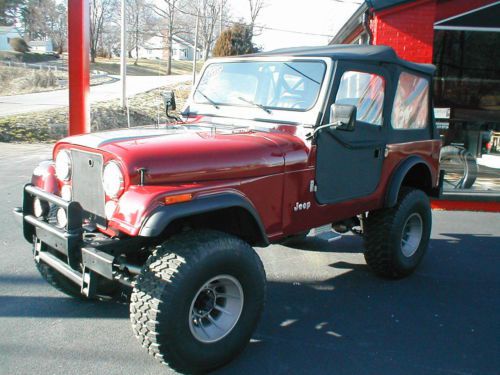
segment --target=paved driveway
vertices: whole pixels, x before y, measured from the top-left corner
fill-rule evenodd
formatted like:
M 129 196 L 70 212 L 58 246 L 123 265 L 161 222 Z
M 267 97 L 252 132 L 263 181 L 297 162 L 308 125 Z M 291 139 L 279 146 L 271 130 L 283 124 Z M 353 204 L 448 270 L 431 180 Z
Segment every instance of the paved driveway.
M 401 281 L 386 281 L 373 276 L 368 270 L 361 255 L 362 245 L 359 237 L 347 236 L 331 244 L 310 240 L 287 247 L 277 245 L 257 250 L 263 259 L 268 277 L 268 301 L 262 321 L 249 346 L 235 361 L 216 373 L 223 374 L 286 374 L 407 375 L 418 374 L 441 375 L 498 375 L 500 367 L 500 214 L 434 212 L 434 224 L 429 252 L 416 274 Z M 0 370 L 1 374 L 172 374 L 171 370 L 155 362 L 143 350 L 131 332 L 127 306 L 109 303 L 91 303 L 79 302 L 66 297 L 46 284 L 36 272 L 30 254 L 30 247 L 24 240 L 10 213 L 10 208 L 20 203 L 22 185 L 29 179 L 33 166 L 49 154 L 48 146 L 0 145 Z
M 0 96 L 0 117 L 3 116 L 41 111 L 61 107 L 68 106 L 69 101 L 68 96 L 68 89 L 45 92 L 12 96 Z M 127 96 L 130 97 L 142 92 L 148 91 L 166 85 L 170 85 L 189 80 L 190 75 L 174 75 L 170 76 L 127 76 Z M 90 87 L 90 102 L 92 103 L 110 100 L 120 98 L 121 94 L 121 82 L 118 75 L 112 77 L 118 79 L 114 82 Z

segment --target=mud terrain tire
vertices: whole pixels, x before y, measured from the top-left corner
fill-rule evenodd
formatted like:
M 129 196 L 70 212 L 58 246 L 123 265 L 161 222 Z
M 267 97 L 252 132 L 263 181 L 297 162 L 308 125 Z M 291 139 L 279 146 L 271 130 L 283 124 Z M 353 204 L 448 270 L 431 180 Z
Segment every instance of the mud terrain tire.
M 266 284 L 265 273 L 262 263 L 256 253 L 247 243 L 236 237 L 216 231 L 201 230 L 186 232 L 171 238 L 155 249 L 144 266 L 132 293 L 130 307 L 130 317 L 134 333 L 145 349 L 161 362 L 180 372 L 197 373 L 209 371 L 224 365 L 240 353 L 246 346 L 259 320 L 265 301 Z M 220 306 L 231 313 L 228 318 L 218 310 Z M 241 291 L 241 305 L 231 299 L 238 296 Z M 218 324 L 224 327 L 219 332 Z M 210 324 L 215 320 L 217 324 Z
M 432 225 L 432 217 L 429 199 L 423 191 L 414 189 L 402 188 L 400 192 L 396 206 L 375 211 L 369 213 L 364 223 L 364 237 L 365 251 L 364 256 L 368 265 L 377 275 L 388 278 L 400 278 L 411 274 L 416 268 L 422 259 L 427 249 Z

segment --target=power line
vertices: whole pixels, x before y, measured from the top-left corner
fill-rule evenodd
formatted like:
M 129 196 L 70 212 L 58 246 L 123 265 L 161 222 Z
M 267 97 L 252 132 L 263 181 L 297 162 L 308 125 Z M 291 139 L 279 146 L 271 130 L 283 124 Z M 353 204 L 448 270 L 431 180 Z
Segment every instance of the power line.
M 299 31 L 275 28 L 257 24 L 253 26 L 258 29 L 261 29 L 282 32 L 291 33 L 295 34 L 315 36 L 333 37 L 336 35 L 316 33 L 304 32 Z M 198 17 L 198 15 L 185 10 L 181 9 L 176 6 L 174 6 L 175 9 L 183 14 L 188 15 L 194 17 Z M 243 22 L 237 21 L 224 21 L 225 26 L 229 26 L 242 23 Z M 200 13 L 199 18 L 212 19 L 213 17 L 202 15 Z M 342 0 L 332 0 L 337 1 L 342 2 Z

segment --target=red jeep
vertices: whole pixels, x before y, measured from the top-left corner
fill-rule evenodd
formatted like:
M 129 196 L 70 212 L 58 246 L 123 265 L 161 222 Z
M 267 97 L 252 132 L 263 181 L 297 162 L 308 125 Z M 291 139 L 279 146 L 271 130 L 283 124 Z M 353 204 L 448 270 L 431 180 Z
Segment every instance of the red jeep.
M 46 281 L 70 296 L 95 299 L 112 298 L 127 292 L 130 296 L 130 315 L 134 333 L 150 354 L 179 371 L 197 372 L 214 369 L 228 362 L 244 348 L 253 333 L 264 305 L 266 290 L 265 269 L 251 246 L 265 246 L 308 233 L 329 239 L 335 228 L 339 231 L 355 230 L 364 237 L 366 261 L 376 274 L 394 279 L 408 275 L 417 267 L 427 249 L 431 228 L 429 197 L 440 195 L 439 155 L 441 144 L 434 123 L 431 94 L 433 67 L 402 61 L 389 47 L 348 45 L 283 50 L 241 57 L 208 60 L 182 114 L 185 119 L 162 127 L 103 132 L 66 138 L 55 144 L 52 161 L 42 162 L 34 171 L 31 183 L 25 186 L 23 207 L 15 210 L 23 219 L 24 238 L 32 244 L 36 266 Z M 174 108 L 174 96 L 166 103 Z

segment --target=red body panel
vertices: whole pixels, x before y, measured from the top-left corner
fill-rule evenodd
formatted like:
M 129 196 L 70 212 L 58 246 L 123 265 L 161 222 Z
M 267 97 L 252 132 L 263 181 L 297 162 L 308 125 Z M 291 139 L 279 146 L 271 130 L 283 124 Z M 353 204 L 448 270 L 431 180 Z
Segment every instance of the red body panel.
M 387 187 L 394 171 L 409 155 L 418 155 L 432 168 L 432 179 L 435 186 L 438 182 L 438 165 L 440 140 L 431 140 L 401 144 L 388 145 L 381 178 L 377 188 L 370 196 L 329 205 L 318 204 L 310 187 L 311 181 L 315 180 L 316 147 L 296 134 L 296 126 L 278 126 L 267 132 L 250 131 L 245 133 L 225 134 L 212 134 L 208 132 L 195 132 L 110 141 L 98 147 L 106 162 L 112 159 L 117 160 L 125 171 L 125 192 L 117 201 L 118 205 L 113 218 L 109 222 L 108 235 L 117 230 L 132 236 L 138 235 L 143 222 L 154 209 L 163 203 L 164 196 L 192 193 L 195 200 L 203 195 L 226 191 L 237 192 L 246 198 L 255 208 L 259 215 L 270 241 L 276 241 L 283 237 L 315 227 L 348 218 L 383 206 Z M 54 157 L 60 148 L 75 148 L 95 152 L 95 149 L 62 141 L 57 144 L 54 150 Z M 146 185 L 140 186 L 137 168 L 146 168 Z M 296 202 L 311 202 L 309 210 L 293 211 Z

